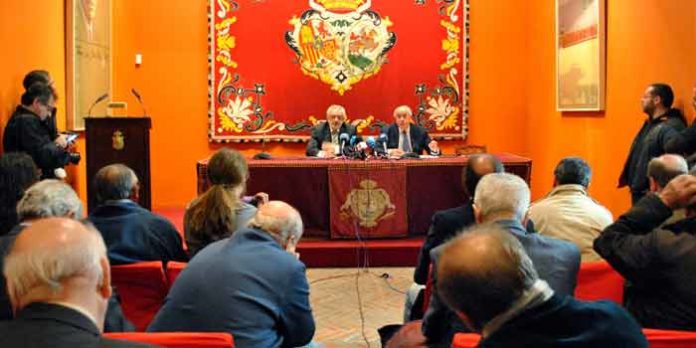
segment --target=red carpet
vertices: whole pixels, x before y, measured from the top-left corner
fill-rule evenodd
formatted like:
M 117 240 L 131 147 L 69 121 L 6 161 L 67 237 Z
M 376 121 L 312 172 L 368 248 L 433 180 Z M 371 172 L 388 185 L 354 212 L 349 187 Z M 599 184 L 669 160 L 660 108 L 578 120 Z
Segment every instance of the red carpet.
M 301 260 L 309 267 L 361 267 L 365 266 L 376 267 L 411 267 L 415 266 L 420 248 L 423 242 L 423 238 L 413 238 L 378 240 L 370 240 L 363 243 L 353 240 L 329 240 L 303 239 L 298 246 L 298 251 L 301 256 Z M 184 208 L 161 208 L 154 211 L 168 218 L 177 228 L 183 236 L 183 224 Z

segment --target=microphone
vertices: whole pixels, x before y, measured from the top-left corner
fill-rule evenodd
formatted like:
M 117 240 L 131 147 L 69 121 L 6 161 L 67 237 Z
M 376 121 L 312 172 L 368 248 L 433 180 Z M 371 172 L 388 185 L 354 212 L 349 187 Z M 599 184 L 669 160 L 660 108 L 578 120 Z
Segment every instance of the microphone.
M 386 133 L 381 133 L 379 137 L 379 138 L 378 142 L 381 142 L 383 150 L 383 154 L 385 154 L 386 155 L 388 151 L 387 150 L 388 137 Z
M 370 149 L 374 150 L 372 151 L 376 150 L 377 146 L 377 144 L 374 137 L 373 136 L 369 136 L 366 141 L 366 143 Z
M 91 116 L 91 112 L 94 106 L 95 106 L 99 103 L 107 98 L 108 98 L 109 94 L 108 93 L 104 93 L 104 94 L 100 96 L 93 102 L 88 110 L 87 117 Z
M 350 143 L 349 143 L 351 147 L 355 146 L 357 141 L 357 139 L 356 135 L 352 135 L 350 139 Z
M 346 133 L 342 133 L 339 135 L 340 149 L 340 153 L 341 155 L 345 155 L 344 152 L 344 148 L 345 144 L 349 141 L 349 135 Z
M 144 103 L 142 100 L 141 96 L 135 88 L 133 88 L 132 87 L 131 92 L 136 98 L 141 106 L 141 107 L 143 110 L 144 115 L 142 116 L 148 116 L 147 113 Z

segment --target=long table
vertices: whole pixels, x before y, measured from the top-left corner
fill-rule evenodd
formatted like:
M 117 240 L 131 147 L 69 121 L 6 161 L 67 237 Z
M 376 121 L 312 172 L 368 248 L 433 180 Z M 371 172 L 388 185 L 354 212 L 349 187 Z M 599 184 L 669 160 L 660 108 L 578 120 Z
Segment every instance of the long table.
M 462 188 L 462 171 L 469 159 L 465 156 L 443 157 L 438 158 L 364 161 L 339 159 L 292 158 L 286 157 L 267 160 L 248 160 L 250 176 L 247 186 L 247 193 L 266 192 L 274 200 L 282 200 L 296 207 L 302 216 L 305 229 L 305 236 L 329 238 L 362 238 L 420 236 L 426 234 L 434 212 L 463 204 L 465 197 Z M 509 154 L 497 154 L 505 166 L 506 171 L 518 175 L 530 183 L 531 159 Z M 209 187 L 206 159 L 197 162 L 198 182 L 198 194 L 203 193 Z M 354 222 L 348 218 L 352 211 L 357 214 Z M 356 210 L 357 202 L 367 202 L 363 204 Z

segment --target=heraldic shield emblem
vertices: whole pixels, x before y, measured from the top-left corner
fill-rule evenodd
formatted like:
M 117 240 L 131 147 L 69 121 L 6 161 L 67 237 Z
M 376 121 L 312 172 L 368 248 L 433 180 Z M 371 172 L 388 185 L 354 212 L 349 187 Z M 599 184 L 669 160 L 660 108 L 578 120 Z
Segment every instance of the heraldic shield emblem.
M 377 226 L 379 221 L 390 217 L 394 215 L 395 206 L 392 202 L 386 190 L 379 188 L 377 182 L 368 179 L 360 182 L 360 189 L 355 189 L 350 192 L 341 208 L 342 213 L 341 218 L 346 219 L 357 218 L 360 226 L 369 228 Z
M 327 84 L 342 96 L 352 85 L 377 74 L 387 59 L 387 52 L 393 48 L 396 43 L 396 34 L 387 30 L 393 24 L 388 17 L 382 18 L 380 14 L 370 9 L 372 0 L 309 0 L 310 9 L 304 12 L 299 18 L 294 17 L 289 21 L 294 30 L 286 32 L 285 39 L 287 44 L 296 54 L 303 73 Z

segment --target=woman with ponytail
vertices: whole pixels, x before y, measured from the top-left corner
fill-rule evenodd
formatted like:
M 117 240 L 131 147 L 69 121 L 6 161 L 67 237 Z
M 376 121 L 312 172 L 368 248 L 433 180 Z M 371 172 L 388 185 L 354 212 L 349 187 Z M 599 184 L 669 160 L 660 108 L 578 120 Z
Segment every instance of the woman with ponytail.
M 230 237 L 236 230 L 247 225 L 248 221 L 256 214 L 256 207 L 248 203 L 244 202 L 242 198 L 246 188 L 246 183 L 248 176 L 248 168 L 245 158 L 237 151 L 231 149 L 223 148 L 215 153 L 211 158 L 208 164 L 208 176 L 211 186 L 206 192 L 191 202 L 184 215 L 184 229 L 186 242 L 188 246 L 189 255 L 192 257 L 207 245 L 224 238 Z M 257 194 L 263 197 L 262 202 L 268 198 L 265 194 Z

